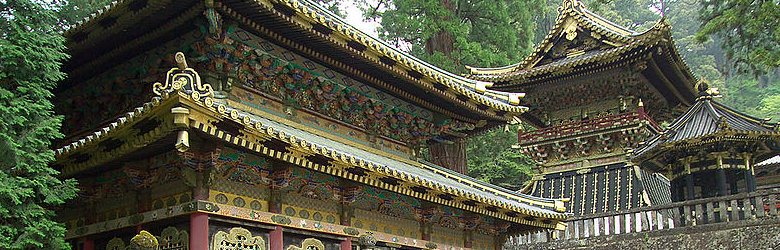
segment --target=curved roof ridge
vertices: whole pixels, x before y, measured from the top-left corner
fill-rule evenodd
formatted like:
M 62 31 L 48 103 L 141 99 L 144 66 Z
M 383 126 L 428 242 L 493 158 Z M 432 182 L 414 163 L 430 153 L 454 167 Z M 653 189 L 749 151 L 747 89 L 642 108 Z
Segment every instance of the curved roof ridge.
M 768 121 L 772 120 L 770 118 L 764 119 L 754 116 L 740 112 L 732 108 L 714 100 L 710 100 L 713 104 L 713 106 L 716 106 L 721 110 L 728 112 L 728 113 L 742 118 L 753 122 L 761 124 L 761 125 L 770 129 L 774 126 L 773 125 L 777 126 L 777 123 L 772 123 Z
M 626 33 L 627 35 L 631 35 L 639 33 L 641 33 L 636 31 L 619 24 L 615 23 L 610 20 L 607 19 L 602 16 L 597 14 L 586 8 L 584 8 L 580 11 L 585 14 L 590 18 L 609 25 L 609 28 L 612 28 L 621 31 L 621 33 Z
M 534 50 L 520 62 L 504 66 L 494 67 L 484 67 L 466 66 L 470 74 L 480 76 L 506 73 L 532 67 L 536 64 L 540 56 L 551 48 L 554 41 L 564 29 L 564 24 L 567 19 L 571 18 L 579 22 L 586 22 L 596 31 L 627 44 L 636 35 L 641 34 L 610 21 L 601 16 L 590 11 L 581 0 L 564 0 L 558 9 L 558 13 L 555 23 L 543 40 L 536 45 Z
M 676 118 L 667 129 L 662 132 L 662 134 L 656 135 L 647 140 L 645 144 L 636 150 L 632 158 L 637 159 L 658 148 L 663 148 L 670 145 L 686 145 L 691 142 L 710 136 L 719 136 L 724 135 L 724 132 L 728 131 L 746 135 L 771 135 L 780 136 L 780 132 L 776 129 L 778 125 L 773 123 L 768 123 L 764 120 L 751 116 L 735 110 L 712 99 L 714 95 L 707 92 L 706 84 L 704 88 L 699 88 L 701 95 L 691 107 L 682 115 Z
M 699 102 L 704 103 L 703 105 L 705 109 L 709 114 L 715 118 L 715 120 L 719 120 L 723 117 L 713 105 L 711 99 L 703 99 L 703 100 Z
M 692 118 L 694 114 L 698 112 L 698 110 L 702 108 L 702 104 L 700 102 L 696 102 L 682 115 L 673 121 L 670 125 L 664 132 L 665 133 L 668 131 L 680 129 L 686 122 Z
M 383 40 L 370 35 L 350 24 L 337 15 L 324 8 L 320 4 L 307 0 L 276 0 L 278 1 L 282 1 L 287 3 L 306 2 L 305 6 L 314 8 L 318 11 L 325 15 L 333 21 L 350 29 L 347 31 L 358 33 L 364 37 L 372 40 L 367 42 L 374 42 L 378 43 L 384 47 L 383 49 L 388 49 L 405 57 L 432 70 L 452 78 L 452 80 L 462 81 L 473 84 L 479 83 L 483 81 L 467 78 L 440 68 L 405 52 L 389 44 Z M 382 50 L 382 48 L 377 48 L 370 46 L 370 47 L 378 50 Z

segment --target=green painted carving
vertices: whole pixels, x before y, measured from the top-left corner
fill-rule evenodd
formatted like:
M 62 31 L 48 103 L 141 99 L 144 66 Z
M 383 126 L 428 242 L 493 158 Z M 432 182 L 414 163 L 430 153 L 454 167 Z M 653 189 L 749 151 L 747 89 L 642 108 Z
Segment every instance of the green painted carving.
M 293 61 L 295 57 L 288 51 L 270 52 L 269 45 L 263 48 L 264 41 L 243 31 L 238 31 L 218 39 L 208 37 L 192 46 L 196 54 L 195 58 L 206 71 L 215 74 L 212 78 L 216 80 L 226 79 L 279 99 L 289 106 L 297 108 L 305 108 L 335 119 L 354 125 L 376 134 L 385 135 L 404 142 L 421 143 L 439 135 L 443 132 L 451 129 L 460 130 L 467 125 L 446 119 L 437 123 L 433 122 L 432 116 L 424 117 L 417 112 L 411 112 L 404 107 L 410 104 L 391 104 L 363 90 L 369 87 L 358 85 L 349 85 L 312 69 L 316 67 Z M 255 102 L 255 96 L 238 96 L 242 101 Z M 385 93 L 381 93 L 382 98 L 387 98 Z

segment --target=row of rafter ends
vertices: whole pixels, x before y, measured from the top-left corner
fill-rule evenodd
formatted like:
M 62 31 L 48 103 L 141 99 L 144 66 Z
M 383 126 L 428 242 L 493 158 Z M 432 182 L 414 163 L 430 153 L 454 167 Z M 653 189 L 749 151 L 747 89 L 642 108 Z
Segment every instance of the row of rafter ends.
M 124 116 L 117 118 L 118 119 L 107 126 L 99 129 L 92 133 L 55 150 L 55 156 L 61 156 L 77 149 L 82 148 L 91 144 L 99 141 L 111 132 L 119 129 L 133 122 L 138 117 L 140 117 L 146 113 L 154 107 L 158 106 L 162 102 L 162 97 L 153 97 L 151 102 L 146 102 L 140 107 L 135 108 L 132 112 L 127 112 Z
M 287 134 L 283 131 L 278 131 L 272 127 L 253 118 L 253 115 L 231 107 L 221 105 L 215 108 L 209 107 L 218 113 L 224 118 L 228 118 L 268 135 L 294 146 L 300 149 L 309 150 L 342 162 L 376 172 L 387 174 L 405 181 L 409 181 L 417 183 L 466 198 L 476 199 L 481 202 L 494 203 L 491 205 L 502 205 L 511 210 L 524 210 L 526 209 L 498 200 L 493 200 L 483 196 L 452 187 L 414 175 L 409 173 L 401 172 L 395 169 L 347 154 L 342 152 L 309 142 L 290 134 Z M 512 198 L 513 194 L 504 193 L 496 191 L 475 183 L 467 183 L 459 182 L 474 188 L 490 192 L 494 195 L 516 202 L 533 206 L 541 206 L 553 209 L 555 200 L 548 199 L 538 200 L 531 200 L 526 197 L 520 197 Z M 438 173 L 446 178 L 452 178 L 443 172 Z

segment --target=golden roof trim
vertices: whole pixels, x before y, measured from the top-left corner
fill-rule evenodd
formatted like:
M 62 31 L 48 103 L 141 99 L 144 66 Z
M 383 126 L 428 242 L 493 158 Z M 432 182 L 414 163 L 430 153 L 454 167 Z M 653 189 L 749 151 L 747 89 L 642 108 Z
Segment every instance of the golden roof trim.
M 610 21 L 588 10 L 580 0 L 564 0 L 559 9 L 559 14 L 555 24 L 541 42 L 537 45 L 532 53 L 519 63 L 506 66 L 490 68 L 482 68 L 470 66 L 466 67 L 470 73 L 467 77 L 473 79 L 489 81 L 498 81 L 524 79 L 517 75 L 530 74 L 535 71 L 536 64 L 542 59 L 543 55 L 553 47 L 553 43 L 557 38 L 566 34 L 566 30 L 573 22 L 577 27 L 590 30 L 595 34 L 601 37 L 601 41 L 617 48 L 628 46 L 635 48 L 641 45 L 649 46 L 657 44 L 659 40 L 671 43 L 670 26 L 663 17 L 651 28 L 642 32 L 637 32 L 621 26 Z M 594 60 L 586 56 L 586 58 L 579 58 L 564 64 L 571 65 L 580 65 Z M 557 70 L 563 66 L 552 67 Z M 662 39 L 667 35 L 669 39 Z M 621 51 L 627 51 L 627 47 Z M 553 70 L 549 69 L 544 72 Z M 537 75 L 542 73 L 532 74 Z
M 515 113 L 523 113 L 528 107 L 519 106 L 519 99 L 520 93 L 514 93 L 483 89 L 478 86 L 492 86 L 492 83 L 463 77 L 441 69 L 395 48 L 380 40 L 366 34 L 316 4 L 303 0 L 254 0 L 262 4 L 271 4 L 271 2 L 277 2 L 295 10 L 295 14 L 305 21 L 312 22 L 325 26 L 347 39 L 359 43 L 378 55 L 387 57 L 403 65 L 406 70 L 414 70 L 425 76 L 428 80 L 439 83 L 458 93 L 463 95 L 478 103 L 483 104 L 495 109 Z M 428 84 L 417 84 L 426 89 L 436 89 Z M 498 99 L 486 97 L 487 94 L 494 97 L 499 97 Z M 374 59 L 360 52 L 369 59 Z

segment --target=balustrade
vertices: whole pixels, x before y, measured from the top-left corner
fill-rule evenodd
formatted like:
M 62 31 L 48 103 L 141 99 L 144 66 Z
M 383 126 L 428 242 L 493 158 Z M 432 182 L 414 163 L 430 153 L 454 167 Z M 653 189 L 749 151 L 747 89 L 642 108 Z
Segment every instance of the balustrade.
M 780 189 L 766 189 L 754 192 L 725 196 L 686 201 L 645 207 L 616 212 L 596 214 L 575 217 L 568 220 L 568 226 L 566 230 L 549 230 L 528 232 L 509 237 L 505 246 L 539 243 L 561 240 L 579 239 L 600 236 L 652 231 L 735 221 L 771 218 L 778 218 L 778 195 L 780 195 Z

